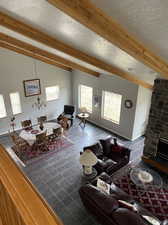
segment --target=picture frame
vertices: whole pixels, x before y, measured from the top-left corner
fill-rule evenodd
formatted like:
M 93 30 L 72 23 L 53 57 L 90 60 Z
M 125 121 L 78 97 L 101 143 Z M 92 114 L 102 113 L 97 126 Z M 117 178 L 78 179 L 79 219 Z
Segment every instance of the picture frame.
M 32 79 L 30 80 L 25 80 L 23 81 L 24 89 L 25 97 L 29 97 L 37 95 L 40 95 L 41 93 L 41 88 L 40 79 Z

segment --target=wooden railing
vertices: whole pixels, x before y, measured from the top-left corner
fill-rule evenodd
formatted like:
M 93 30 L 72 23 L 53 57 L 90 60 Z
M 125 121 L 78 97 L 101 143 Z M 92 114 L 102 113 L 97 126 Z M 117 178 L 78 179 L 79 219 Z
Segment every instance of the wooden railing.
M 0 144 L 0 225 L 64 225 L 61 221 L 54 213 L 42 197 L 41 197 L 32 184 L 19 168 L 4 148 Z

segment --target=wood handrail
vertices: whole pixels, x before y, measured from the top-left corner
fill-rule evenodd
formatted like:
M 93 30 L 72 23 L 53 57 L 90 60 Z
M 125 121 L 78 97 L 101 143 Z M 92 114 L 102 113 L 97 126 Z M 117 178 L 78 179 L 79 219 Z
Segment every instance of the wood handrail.
M 29 180 L 20 169 L 13 160 L 9 154 L 1 144 L 0 146 L 0 199 L 1 197 L 0 204 L 0 219 L 3 225 L 59 225 L 63 225 L 63 224 L 57 215 L 56 215 L 43 198 L 38 192 Z

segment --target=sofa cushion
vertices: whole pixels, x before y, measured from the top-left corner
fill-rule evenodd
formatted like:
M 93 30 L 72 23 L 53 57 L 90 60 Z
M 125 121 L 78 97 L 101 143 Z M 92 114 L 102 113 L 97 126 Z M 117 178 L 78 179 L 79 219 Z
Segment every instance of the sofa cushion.
M 101 143 L 97 143 L 95 144 L 90 146 L 84 147 L 84 152 L 86 149 L 90 149 L 99 159 L 100 156 L 100 159 L 103 155 L 103 150 L 101 145 L 99 144 Z
M 107 156 L 111 153 L 112 149 L 113 139 L 114 138 L 110 137 L 106 139 L 100 139 L 100 142 L 103 148 L 103 152 L 105 156 Z
M 96 205 L 94 206 L 99 208 L 107 214 L 109 215 L 110 214 L 119 207 L 118 201 L 110 195 L 107 194 L 101 191 L 96 187 L 90 184 L 88 184 L 86 185 L 81 187 L 80 189 L 80 193 L 85 194 L 92 202 Z
M 116 164 L 116 162 L 110 159 L 104 160 L 106 161 L 102 160 L 99 159 L 97 163 L 97 166 L 101 167 L 103 169 L 109 168 L 108 167 Z
M 111 178 L 107 173 L 104 172 L 100 174 L 99 178 L 106 182 L 106 183 L 111 184 L 112 183 L 112 179 Z
M 132 197 L 128 195 L 128 194 L 118 187 L 113 183 L 111 183 L 110 195 L 111 194 L 115 195 L 115 198 L 118 200 L 122 200 L 132 203 L 136 202 L 131 198 Z
M 113 212 L 111 216 L 117 223 L 117 224 L 121 225 L 125 224 L 123 225 L 145 225 L 147 224 L 145 220 L 139 215 L 135 212 L 133 212 L 127 209 L 123 208 L 118 208 L 117 210 Z
M 122 149 L 124 150 L 121 152 L 115 152 L 111 151 L 111 153 L 109 155 L 110 158 L 116 162 L 122 162 L 120 161 L 127 159 L 124 157 L 128 156 L 126 154 L 126 149 Z

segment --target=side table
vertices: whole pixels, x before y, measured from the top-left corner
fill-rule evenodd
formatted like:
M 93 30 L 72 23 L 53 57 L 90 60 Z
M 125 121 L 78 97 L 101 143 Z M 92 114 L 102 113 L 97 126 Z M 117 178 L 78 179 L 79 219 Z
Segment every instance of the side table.
M 79 126 L 80 125 L 84 124 L 83 125 L 85 129 L 86 122 L 86 119 L 89 118 L 89 114 L 87 113 L 80 113 L 77 115 L 80 120 Z
M 86 175 L 88 174 L 83 173 L 82 179 L 84 180 L 82 181 L 88 182 L 88 183 L 95 179 L 96 178 L 98 174 L 95 168 L 92 168 L 92 174 Z

